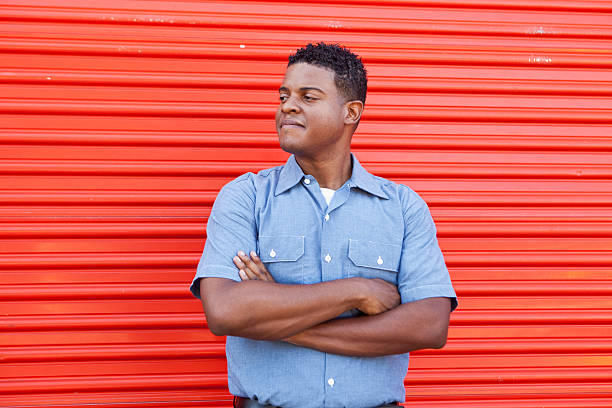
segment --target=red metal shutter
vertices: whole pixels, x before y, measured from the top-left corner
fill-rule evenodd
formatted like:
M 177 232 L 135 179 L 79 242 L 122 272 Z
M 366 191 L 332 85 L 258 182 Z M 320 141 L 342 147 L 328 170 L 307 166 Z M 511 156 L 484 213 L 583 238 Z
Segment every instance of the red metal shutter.
M 273 121 L 277 92 L 289 53 L 309 41 L 339 41 L 362 55 L 371 79 L 365 116 L 354 138 L 354 152 L 372 173 L 410 185 L 429 203 L 461 305 L 453 315 L 446 348 L 413 353 L 406 384 L 409 407 L 612 407 L 612 1 L 512 0 L 374 0 L 284 2 L 89 1 L 7 0 L 0 5 L 0 297 L 0 407 L 229 407 L 223 341 L 208 332 L 200 305 L 187 291 L 203 246 L 206 217 L 219 188 L 237 175 L 283 163 L 287 155 L 278 148 Z

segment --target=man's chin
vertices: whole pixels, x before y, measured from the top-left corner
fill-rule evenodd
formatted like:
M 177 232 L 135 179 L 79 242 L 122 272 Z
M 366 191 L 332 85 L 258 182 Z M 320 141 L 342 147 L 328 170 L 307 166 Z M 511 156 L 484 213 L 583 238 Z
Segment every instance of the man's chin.
M 282 143 L 281 141 L 280 145 L 281 149 L 288 153 L 298 155 L 302 152 L 302 149 L 290 143 Z
M 285 135 L 283 136 L 279 135 L 279 142 L 281 149 L 287 152 L 292 154 L 299 155 L 304 152 L 304 147 L 299 141 L 292 137 Z

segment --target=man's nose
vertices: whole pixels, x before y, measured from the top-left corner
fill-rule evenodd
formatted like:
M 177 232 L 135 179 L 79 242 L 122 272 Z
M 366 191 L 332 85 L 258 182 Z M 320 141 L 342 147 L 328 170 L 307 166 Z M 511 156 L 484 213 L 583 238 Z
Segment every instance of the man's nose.
M 283 113 L 295 113 L 300 112 L 301 108 L 300 108 L 299 104 L 294 97 L 289 97 L 285 102 L 281 103 L 281 109 Z

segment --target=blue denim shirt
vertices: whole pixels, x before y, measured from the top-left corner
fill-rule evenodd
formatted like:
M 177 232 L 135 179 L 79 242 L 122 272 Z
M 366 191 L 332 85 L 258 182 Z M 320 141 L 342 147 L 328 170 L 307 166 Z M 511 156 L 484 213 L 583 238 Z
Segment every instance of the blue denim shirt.
M 357 276 L 383 279 L 397 285 L 403 303 L 431 297 L 452 297 L 452 309 L 458 304 L 437 240 L 435 227 L 425 202 L 410 188 L 369 174 L 352 154 L 352 176 L 335 194 L 328 206 L 315 178 L 304 174 L 293 156 L 282 166 L 242 175 L 224 186 L 217 197 L 207 224 L 207 241 L 190 290 L 199 298 L 199 277 L 216 277 L 241 281 L 232 259 L 237 252 L 255 250 L 278 283 L 293 284 L 309 284 Z M 351 357 L 322 352 L 278 341 L 264 341 L 228 336 L 226 342 L 229 390 L 233 394 L 284 408 L 358 407 L 372 407 L 388 402 L 405 400 L 404 380 L 408 367 L 409 353 L 377 357 Z M 348 311 L 344 316 L 356 315 L 358 311 Z

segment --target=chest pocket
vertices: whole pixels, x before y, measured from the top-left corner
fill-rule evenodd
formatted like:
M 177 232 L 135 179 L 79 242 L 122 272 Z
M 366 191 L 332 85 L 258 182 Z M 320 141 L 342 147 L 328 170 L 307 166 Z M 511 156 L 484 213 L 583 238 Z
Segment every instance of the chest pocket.
M 371 241 L 349 239 L 348 257 L 349 259 L 347 263 L 348 277 L 380 278 L 391 283 L 397 284 L 397 277 L 402 249 L 401 245 L 380 243 Z
M 276 236 L 259 236 L 258 247 L 259 245 L 259 256 L 276 282 L 290 284 L 302 284 L 304 281 L 304 264 L 303 260 L 304 250 L 304 236 L 295 236 L 280 235 Z

